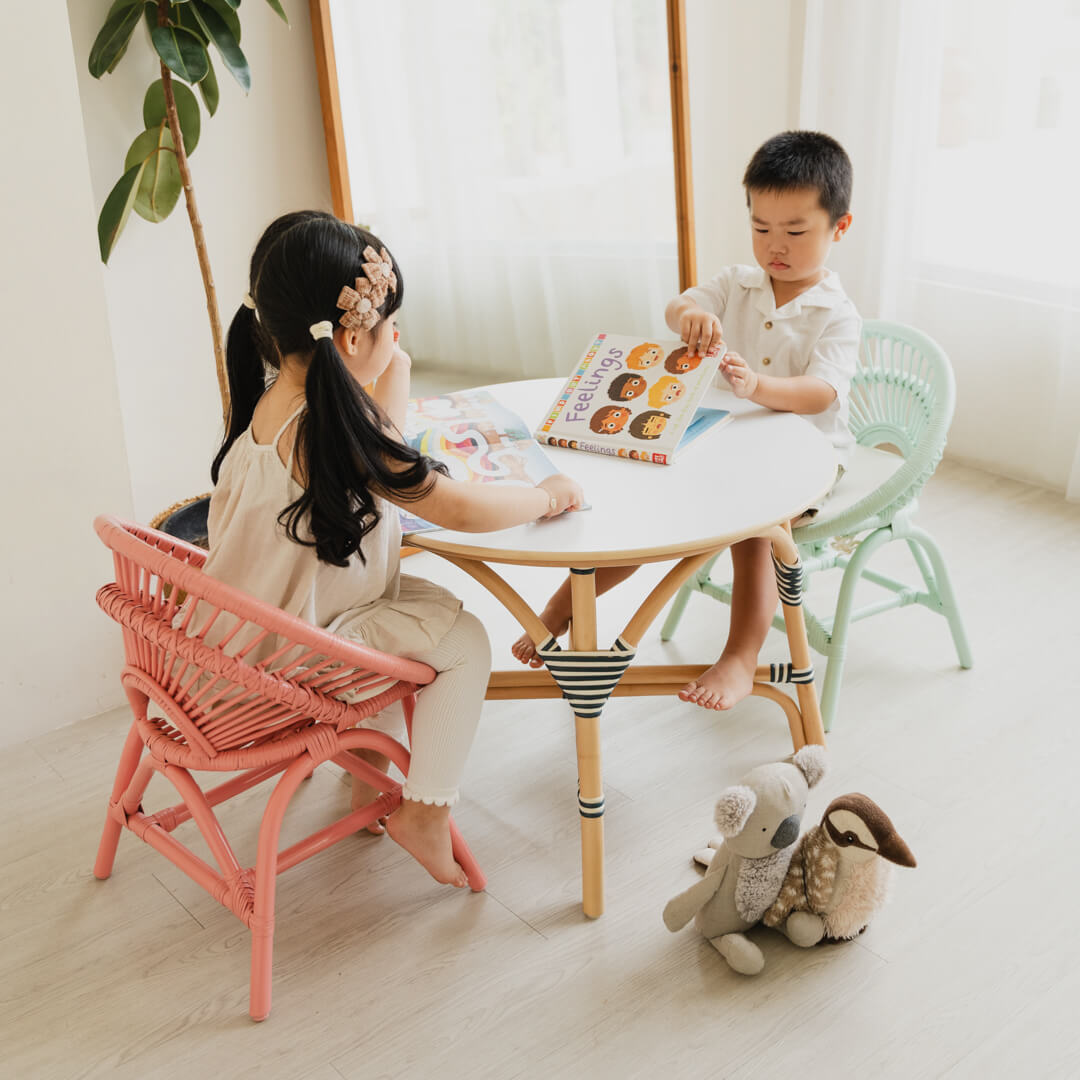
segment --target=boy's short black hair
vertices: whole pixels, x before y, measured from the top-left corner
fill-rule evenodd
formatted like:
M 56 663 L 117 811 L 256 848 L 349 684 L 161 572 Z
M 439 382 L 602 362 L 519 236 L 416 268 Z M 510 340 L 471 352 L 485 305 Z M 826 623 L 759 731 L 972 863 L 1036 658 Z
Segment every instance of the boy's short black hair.
M 797 130 L 784 132 L 769 139 L 755 152 L 746 169 L 743 180 L 749 206 L 751 192 L 755 190 L 780 192 L 812 188 L 818 192 L 821 207 L 828 213 L 832 224 L 849 211 L 852 188 L 852 165 L 843 147 L 833 137 L 817 132 Z

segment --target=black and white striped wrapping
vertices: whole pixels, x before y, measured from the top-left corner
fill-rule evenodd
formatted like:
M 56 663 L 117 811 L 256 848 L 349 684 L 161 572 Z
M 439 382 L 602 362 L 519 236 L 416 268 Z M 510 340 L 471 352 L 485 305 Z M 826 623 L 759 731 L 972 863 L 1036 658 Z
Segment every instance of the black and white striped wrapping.
M 811 683 L 814 679 L 814 670 L 812 666 L 805 668 L 796 668 L 792 662 L 780 663 L 773 663 L 769 664 L 769 683 Z
M 803 570 L 801 562 L 797 562 L 794 566 L 788 566 L 780 560 L 773 554 L 772 559 L 776 576 L 779 595 L 781 602 L 788 606 L 797 606 L 802 604 L 802 588 Z
M 585 717 L 597 717 L 617 684 L 633 660 L 637 651 L 621 638 L 617 638 L 612 649 L 591 651 L 562 650 L 553 635 L 537 648 L 537 653 L 544 661 L 552 676 L 576 714 Z
M 604 805 L 605 801 L 603 796 L 587 799 L 581 796 L 579 783 L 578 790 L 579 812 L 580 816 L 587 818 L 598 818 L 603 816 L 604 812 Z

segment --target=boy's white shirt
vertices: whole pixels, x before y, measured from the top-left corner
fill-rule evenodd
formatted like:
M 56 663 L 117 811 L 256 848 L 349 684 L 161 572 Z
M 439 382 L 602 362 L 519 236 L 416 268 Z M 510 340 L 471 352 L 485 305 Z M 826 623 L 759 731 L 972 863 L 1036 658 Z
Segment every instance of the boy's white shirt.
M 822 281 L 777 309 L 769 275 L 762 268 L 736 264 L 723 269 L 708 281 L 681 294 L 721 319 L 725 347 L 741 355 L 755 372 L 772 376 L 809 375 L 821 379 L 836 390 L 836 398 L 824 412 L 802 416 L 828 436 L 837 451 L 839 462 L 846 466 L 854 440 L 848 427 L 848 401 L 850 382 L 856 370 L 862 321 L 834 271 L 826 270 Z M 718 387 L 731 388 L 719 372 L 716 379 Z

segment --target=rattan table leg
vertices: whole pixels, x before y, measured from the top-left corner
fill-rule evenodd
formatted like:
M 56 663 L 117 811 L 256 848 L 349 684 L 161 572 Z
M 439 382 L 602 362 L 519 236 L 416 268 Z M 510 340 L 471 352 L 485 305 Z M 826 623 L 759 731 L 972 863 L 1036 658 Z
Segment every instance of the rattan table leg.
M 578 795 L 581 826 L 582 902 L 584 914 L 596 918 L 604 912 L 604 803 L 599 725 L 599 716 L 585 716 L 575 713 L 576 746 L 578 769 Z M 595 570 L 573 568 L 570 575 L 572 608 L 570 650 L 574 652 L 597 650 Z
M 801 563 L 797 547 L 793 541 L 789 524 L 783 524 L 769 531 L 774 557 L 782 562 L 786 570 L 796 570 L 797 591 L 787 597 L 782 587 L 780 597 L 791 661 L 796 669 L 812 671 L 813 667 L 807 635 L 801 595 Z M 815 684 L 812 677 L 808 680 L 795 683 L 805 743 L 825 745 L 826 741 Z

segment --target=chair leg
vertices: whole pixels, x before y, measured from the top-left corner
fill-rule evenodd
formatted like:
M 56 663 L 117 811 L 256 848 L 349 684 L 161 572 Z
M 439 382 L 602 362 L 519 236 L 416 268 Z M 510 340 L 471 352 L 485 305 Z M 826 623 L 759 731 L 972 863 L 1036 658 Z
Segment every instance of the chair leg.
M 869 534 L 859 545 L 844 569 L 834 617 L 827 647 L 828 660 L 821 698 L 821 708 L 824 731 L 829 732 L 837 711 L 841 682 L 846 659 L 846 647 L 854 600 L 855 588 L 868 562 L 878 549 L 894 539 L 892 527 L 884 527 Z
M 256 864 L 254 909 L 251 922 L 252 941 L 249 1012 L 253 1020 L 261 1021 L 270 1014 L 272 998 L 272 962 L 278 847 L 281 827 L 286 809 L 301 782 L 312 768 L 311 759 L 305 754 L 291 763 L 282 775 L 269 799 L 260 827 Z
M 114 816 L 112 808 L 119 803 L 133 778 L 143 752 L 143 744 L 137 725 L 133 722 L 125 742 L 118 767 L 102 834 L 93 870 L 94 876 L 102 880 L 107 879 L 111 874 L 123 825 L 118 816 Z
M 836 715 L 845 660 L 844 655 L 830 655 L 827 660 L 826 671 L 822 683 L 820 707 L 824 732 L 829 733 Z
M 718 555 L 707 561 L 693 577 L 693 580 L 683 585 L 678 591 L 667 616 L 662 626 L 660 636 L 662 641 L 667 641 L 672 638 L 683 615 L 690 595 L 695 591 L 700 591 L 700 586 L 709 580 L 712 568 L 718 557 Z
M 660 636 L 662 641 L 669 641 L 673 636 L 684 612 L 690 595 L 694 588 L 691 584 L 684 584 L 678 591 L 667 616 L 662 626 Z
M 486 888 L 487 879 L 470 849 L 461 835 L 451 816 L 449 822 L 452 844 L 452 851 L 455 859 L 465 872 L 471 891 L 480 892 Z
M 934 539 L 922 529 L 912 526 L 909 531 L 909 539 L 919 544 L 929 558 L 933 574 L 933 580 L 927 580 L 927 587 L 940 602 L 941 612 L 947 620 L 961 667 L 967 670 L 973 666 L 973 655 L 961 617 L 944 559 Z

